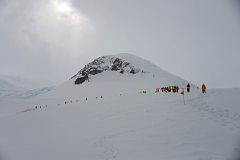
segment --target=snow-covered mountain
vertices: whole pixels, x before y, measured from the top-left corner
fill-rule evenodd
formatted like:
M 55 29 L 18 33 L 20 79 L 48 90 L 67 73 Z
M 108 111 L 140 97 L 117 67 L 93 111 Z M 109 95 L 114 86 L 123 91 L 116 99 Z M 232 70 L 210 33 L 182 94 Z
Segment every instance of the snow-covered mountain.
M 164 71 L 157 66 L 148 61 L 134 55 L 126 53 L 120 53 L 122 54 L 103 56 L 98 58 L 88 64 L 75 75 L 70 79 L 76 79 L 80 78 L 78 85 L 84 82 L 91 77 L 88 77 L 105 72 L 116 72 L 122 74 L 127 74 L 131 75 L 138 74 L 144 74 L 153 76 L 159 76 L 156 78 L 160 78 L 165 79 L 165 83 L 178 83 L 182 84 L 183 80 L 171 74 Z
M 73 159 L 96 160 L 157 160 L 161 159 L 168 160 L 237 160 L 238 153 L 240 154 L 239 146 L 240 122 L 240 89 L 207 89 L 207 94 L 202 94 L 200 90 L 193 85 L 190 93 L 185 93 L 184 97 L 179 93 L 155 93 L 156 87 L 172 85 L 178 85 L 185 88 L 187 81 L 165 71 L 145 60 L 130 54 L 121 54 L 101 57 L 88 64 L 69 80 L 55 88 L 51 91 L 29 99 L 3 99 L 0 103 L 0 160 L 60 160 Z M 76 83 L 77 79 L 87 75 L 86 80 L 81 83 Z M 146 95 L 139 92 L 146 89 Z
M 187 81 L 179 77 L 169 73 L 163 70 L 157 66 L 148 61 L 134 55 L 129 54 L 125 53 L 120 53 L 122 54 L 103 56 L 98 58 L 89 63 L 68 81 L 57 87 L 51 92 L 47 94 L 43 95 L 43 97 L 63 97 L 86 96 L 94 94 L 99 95 L 105 95 L 107 90 L 114 95 L 118 95 L 121 93 L 131 92 L 135 93 L 144 90 L 152 90 L 157 87 L 170 86 L 177 85 L 185 88 Z M 191 86 L 195 87 L 194 85 Z

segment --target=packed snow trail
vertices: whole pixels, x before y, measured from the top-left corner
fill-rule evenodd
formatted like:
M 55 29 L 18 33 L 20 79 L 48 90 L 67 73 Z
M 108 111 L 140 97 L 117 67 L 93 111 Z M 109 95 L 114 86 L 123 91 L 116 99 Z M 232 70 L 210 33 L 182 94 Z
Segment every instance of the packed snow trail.
M 210 90 L 210 92 L 209 93 L 205 95 L 201 95 L 200 97 L 190 100 L 189 102 L 193 107 L 193 108 L 197 109 L 201 112 L 201 116 L 206 118 L 211 119 L 219 123 L 224 126 L 229 127 L 230 130 L 240 129 L 240 113 L 239 102 L 240 104 L 239 95 L 239 89 L 227 89 L 219 90 L 221 89 Z M 229 97 L 229 92 L 233 94 Z M 198 99 L 201 98 L 201 100 Z

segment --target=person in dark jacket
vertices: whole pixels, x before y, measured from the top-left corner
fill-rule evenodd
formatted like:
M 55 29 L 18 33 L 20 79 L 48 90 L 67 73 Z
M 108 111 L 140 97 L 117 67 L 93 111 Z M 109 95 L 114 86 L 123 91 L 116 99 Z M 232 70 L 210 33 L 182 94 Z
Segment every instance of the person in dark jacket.
M 188 82 L 187 87 L 187 92 L 190 92 L 190 84 Z
M 179 87 L 177 85 L 176 87 L 176 91 L 178 94 L 179 91 Z

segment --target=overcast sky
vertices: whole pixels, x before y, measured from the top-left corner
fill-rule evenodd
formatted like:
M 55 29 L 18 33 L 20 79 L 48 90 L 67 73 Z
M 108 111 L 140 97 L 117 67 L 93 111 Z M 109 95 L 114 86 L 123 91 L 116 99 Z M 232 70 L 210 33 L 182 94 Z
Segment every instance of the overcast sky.
M 204 82 L 210 87 L 240 87 L 240 3 L 236 0 L 124 0 L 9 0 L 0 0 L 0 74 L 9 75 L 16 75 L 46 79 L 50 79 L 59 83 L 67 80 L 86 64 L 95 58 L 104 55 L 123 53 L 131 53 L 151 61 L 163 69 L 179 76 L 194 83 L 199 84 Z

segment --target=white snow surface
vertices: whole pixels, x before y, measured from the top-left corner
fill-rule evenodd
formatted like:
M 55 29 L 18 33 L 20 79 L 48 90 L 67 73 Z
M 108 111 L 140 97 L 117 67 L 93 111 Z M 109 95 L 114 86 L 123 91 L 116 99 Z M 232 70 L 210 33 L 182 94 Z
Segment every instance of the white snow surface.
M 232 160 L 235 154 L 238 144 L 240 129 L 240 89 L 215 89 L 207 90 L 207 94 L 203 95 L 193 84 L 191 93 L 185 93 L 186 104 L 184 106 L 182 94 L 176 93 L 155 93 L 156 87 L 167 85 L 179 85 L 182 87 L 186 85 L 186 81 L 181 79 L 164 71 L 144 60 L 145 65 L 138 59 L 139 65 L 135 64 L 133 65 L 145 69 L 148 64 L 150 74 L 120 74 L 117 72 L 108 71 L 92 76 L 89 82 L 85 82 L 80 85 L 74 85 L 74 78 L 57 87 L 50 92 L 30 99 L 5 99 L 0 102 L 0 160 L 64 160 L 68 159 L 99 160 L 157 160 L 161 159 L 166 160 Z M 147 90 L 147 95 L 139 92 L 143 90 Z M 131 60 L 128 61 L 136 60 L 136 56 Z
M 23 77 L 17 76 L 12 76 L 0 75 L 0 100 L 4 98 L 26 98 L 35 96 L 49 91 L 54 87 L 42 87 L 45 86 L 52 86 L 53 84 L 54 83 L 46 80 L 42 80 L 30 78 Z

